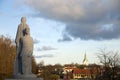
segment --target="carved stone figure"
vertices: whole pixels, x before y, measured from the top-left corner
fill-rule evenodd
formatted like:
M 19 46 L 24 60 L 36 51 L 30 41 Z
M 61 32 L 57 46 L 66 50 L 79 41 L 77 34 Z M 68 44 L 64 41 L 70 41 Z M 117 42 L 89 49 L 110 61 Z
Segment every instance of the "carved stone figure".
M 25 30 L 25 37 L 24 35 L 22 39 L 21 37 L 22 48 L 21 49 L 21 54 L 20 55 L 22 59 L 22 74 L 25 75 L 23 74 L 27 75 L 32 74 L 31 70 L 32 70 L 31 66 L 31 62 L 33 51 L 33 40 L 31 36 L 30 35 L 30 30 L 31 29 L 27 28 Z
M 22 16 L 21 23 L 18 27 L 18 29 L 15 41 L 16 43 L 16 47 L 17 53 L 16 58 L 14 66 L 15 65 L 14 69 L 15 67 L 14 72 L 14 78 L 18 78 L 16 79 L 20 78 L 24 79 L 25 78 L 33 78 L 37 77 L 33 74 L 32 74 L 31 70 L 32 70 L 31 66 L 32 67 L 31 63 L 33 51 L 33 40 L 31 36 L 30 35 L 30 29 L 26 23 L 26 19 L 27 18 L 23 17 Z
M 26 23 L 26 19 L 27 18 L 23 17 L 21 19 L 21 24 L 18 25 L 18 28 L 15 41 L 16 45 L 16 51 L 17 51 L 16 55 L 16 59 L 14 65 L 14 75 L 19 74 L 23 73 L 22 72 L 22 67 L 21 62 L 22 64 L 20 55 L 21 47 L 21 39 L 24 35 L 24 31 L 26 28 L 30 28 L 29 27 Z

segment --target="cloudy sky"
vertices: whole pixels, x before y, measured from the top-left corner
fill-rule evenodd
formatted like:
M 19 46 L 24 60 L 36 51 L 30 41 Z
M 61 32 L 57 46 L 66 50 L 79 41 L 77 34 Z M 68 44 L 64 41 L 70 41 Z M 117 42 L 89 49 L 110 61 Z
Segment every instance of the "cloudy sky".
M 0 0 L 0 35 L 10 36 L 14 41 L 15 38 L 18 25 L 20 22 L 21 17 L 24 16 L 27 18 L 27 23 L 29 26 L 31 30 L 31 36 L 33 37 L 34 41 L 34 55 L 36 59 L 37 62 L 42 61 L 46 64 L 54 64 L 58 63 L 62 64 L 73 63 L 77 63 L 81 64 L 83 60 L 84 55 L 86 52 L 88 59 L 89 63 L 97 63 L 99 62 L 96 56 L 97 53 L 100 48 L 106 48 L 109 50 L 119 51 L 120 49 L 120 0 Z

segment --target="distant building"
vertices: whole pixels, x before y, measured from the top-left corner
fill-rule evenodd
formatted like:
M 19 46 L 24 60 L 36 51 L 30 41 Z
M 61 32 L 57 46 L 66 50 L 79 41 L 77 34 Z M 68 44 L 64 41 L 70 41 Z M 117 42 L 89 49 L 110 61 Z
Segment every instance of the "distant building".
M 91 77 L 90 72 L 90 70 L 86 69 L 79 69 L 77 68 L 73 70 L 73 77 L 74 79 L 81 78 L 91 78 L 90 75 Z
M 83 64 L 78 66 L 82 66 L 80 67 L 82 68 L 74 66 L 72 65 L 73 66 L 69 65 L 65 65 L 63 69 L 63 74 L 66 74 L 70 72 L 71 74 L 72 72 L 72 78 L 75 79 L 80 79 L 81 77 L 81 79 L 85 78 L 92 79 L 96 79 L 94 78 L 98 75 L 96 74 L 99 74 L 100 70 L 99 72 L 99 66 L 95 64 L 88 64 L 88 61 L 86 53 L 85 53 L 83 61 Z
M 95 69 L 91 69 L 87 68 L 89 69 L 84 69 L 74 68 L 73 71 L 73 78 L 76 79 L 81 78 L 85 78 L 94 79 L 98 73 L 99 72 Z
M 72 72 L 73 68 L 74 67 L 65 67 L 63 68 L 64 72 Z
M 72 74 L 72 78 L 75 79 L 84 78 L 95 79 L 96 76 L 99 72 L 97 68 L 98 67 L 94 67 L 82 68 L 78 68 L 75 66 L 65 66 L 63 69 L 63 74 L 65 74 L 66 76 L 66 74 L 71 72 Z M 88 66 L 89 66 L 89 65 L 88 64 Z
M 76 66 L 66 65 L 65 66 L 63 69 L 63 74 L 65 74 L 69 72 L 72 72 L 75 67 L 76 69 Z
M 83 61 L 83 65 L 87 65 L 86 66 L 88 65 L 88 61 L 86 53 L 85 53 Z

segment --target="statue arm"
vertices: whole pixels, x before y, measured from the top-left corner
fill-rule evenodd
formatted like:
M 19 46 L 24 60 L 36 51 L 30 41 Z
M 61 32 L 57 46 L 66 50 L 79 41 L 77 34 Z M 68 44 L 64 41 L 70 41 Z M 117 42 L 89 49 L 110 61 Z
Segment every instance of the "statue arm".
M 18 26 L 16 37 L 15 42 L 17 47 L 19 47 L 19 43 L 20 37 L 20 26 Z

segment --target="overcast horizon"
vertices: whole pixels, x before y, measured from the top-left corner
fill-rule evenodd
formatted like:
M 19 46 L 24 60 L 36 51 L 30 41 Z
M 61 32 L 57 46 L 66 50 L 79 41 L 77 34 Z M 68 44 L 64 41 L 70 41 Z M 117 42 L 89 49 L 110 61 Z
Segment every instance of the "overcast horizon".
M 31 32 L 31 36 L 33 37 L 34 41 L 34 53 L 33 53 L 36 59 L 37 63 L 43 60 L 45 64 L 58 64 L 56 63 L 64 64 L 75 63 L 82 64 L 83 59 L 86 52 L 89 63 L 99 63 L 99 61 L 96 56 L 97 53 L 100 48 L 105 48 L 108 50 L 119 51 L 120 49 L 120 0 L 0 0 L 0 35 L 7 35 L 11 37 L 14 41 L 15 38 L 18 26 L 20 23 L 21 17 L 25 16 L 27 19 L 27 24 L 29 25 Z

